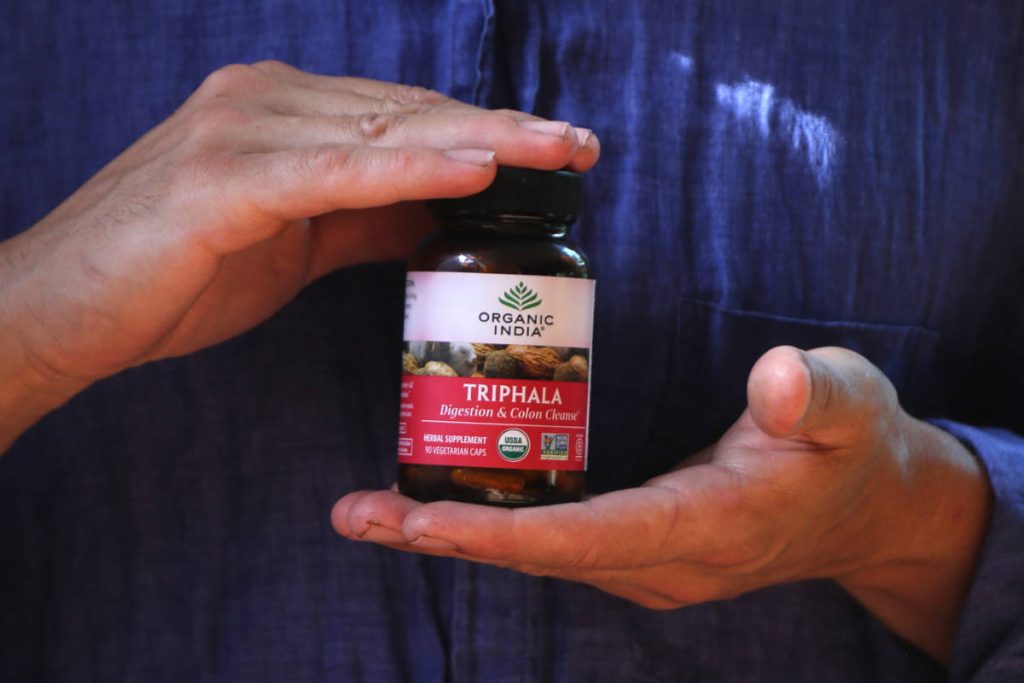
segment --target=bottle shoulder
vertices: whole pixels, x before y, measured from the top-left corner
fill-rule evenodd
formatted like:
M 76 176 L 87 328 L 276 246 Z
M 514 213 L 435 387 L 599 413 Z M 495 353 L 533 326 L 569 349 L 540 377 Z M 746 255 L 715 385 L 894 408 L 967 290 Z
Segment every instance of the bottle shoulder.
M 537 236 L 500 236 L 438 231 L 426 239 L 409 260 L 409 270 L 540 275 L 586 278 L 592 277 L 587 257 L 570 241 L 563 237 Z

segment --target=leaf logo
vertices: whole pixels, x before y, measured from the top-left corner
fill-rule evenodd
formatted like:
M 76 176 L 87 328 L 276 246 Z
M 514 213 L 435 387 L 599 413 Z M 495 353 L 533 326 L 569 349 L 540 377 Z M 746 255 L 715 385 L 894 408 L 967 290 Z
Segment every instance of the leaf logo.
M 534 308 L 542 304 L 542 300 L 521 281 L 519 284 L 499 296 L 498 301 L 502 304 L 517 311 L 523 311 Z

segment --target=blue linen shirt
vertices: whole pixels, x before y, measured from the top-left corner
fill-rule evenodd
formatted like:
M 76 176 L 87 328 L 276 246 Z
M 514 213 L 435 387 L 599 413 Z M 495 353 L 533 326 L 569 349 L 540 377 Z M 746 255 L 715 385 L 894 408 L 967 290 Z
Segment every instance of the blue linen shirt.
M 226 63 L 276 58 L 308 70 L 419 84 L 486 107 L 511 107 L 592 127 L 602 136 L 603 160 L 587 178 L 586 210 L 574 232 L 599 272 L 590 477 L 595 492 L 639 484 L 717 438 L 745 407 L 745 377 L 757 356 L 776 344 L 847 346 L 866 355 L 892 378 L 908 411 L 953 432 L 983 459 L 997 495 L 992 521 L 948 672 L 892 634 L 831 581 L 803 582 L 670 612 L 650 611 L 584 586 L 346 542 L 332 533 L 327 515 L 333 500 L 353 488 L 385 487 L 393 480 L 403 277 L 400 263 L 352 268 L 324 278 L 263 325 L 219 347 L 127 371 L 92 387 L 28 431 L 0 462 L 0 676 L 1 680 L 576 681 L 1002 681 L 1024 677 L 1024 286 L 1024 6 L 1016 0 L 853 0 L 561 2 L 470 0 L 344 2 L 271 0 L 168 3 L 151 0 L 7 3 L 0 13 L 0 235 L 24 231 L 141 134 L 171 113 L 208 72 Z

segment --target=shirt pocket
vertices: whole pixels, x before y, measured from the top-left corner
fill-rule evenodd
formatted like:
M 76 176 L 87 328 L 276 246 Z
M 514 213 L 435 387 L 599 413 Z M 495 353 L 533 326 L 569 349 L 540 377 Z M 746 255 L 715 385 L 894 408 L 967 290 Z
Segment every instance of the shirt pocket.
M 775 346 L 790 345 L 805 349 L 838 345 L 861 354 L 881 369 L 897 388 L 902 405 L 911 413 L 922 417 L 939 413 L 947 400 L 938 355 L 940 334 L 921 326 L 856 321 L 798 318 L 757 311 L 733 309 L 702 300 L 680 298 L 677 304 L 675 330 L 668 349 L 649 348 L 649 352 L 667 362 L 656 371 L 647 370 L 645 397 L 638 405 L 615 404 L 615 419 L 600 419 L 591 442 L 595 445 L 590 477 L 593 490 L 635 485 L 676 465 L 681 459 L 716 441 L 742 413 L 746 406 L 746 381 L 752 366 L 761 355 Z M 630 425 L 643 425 L 648 434 L 641 440 Z M 604 463 L 603 453 L 630 454 Z M 595 369 L 600 373 L 601 356 Z

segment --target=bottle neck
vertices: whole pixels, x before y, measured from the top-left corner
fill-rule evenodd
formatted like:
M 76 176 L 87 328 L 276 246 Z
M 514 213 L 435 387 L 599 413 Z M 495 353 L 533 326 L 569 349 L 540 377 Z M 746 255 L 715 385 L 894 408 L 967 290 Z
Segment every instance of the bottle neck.
M 550 216 L 503 214 L 486 214 L 469 216 L 437 216 L 437 223 L 440 229 L 446 232 L 468 234 L 499 235 L 503 237 L 545 237 L 557 239 L 565 237 L 569 233 L 570 225 L 562 217 L 554 218 Z

